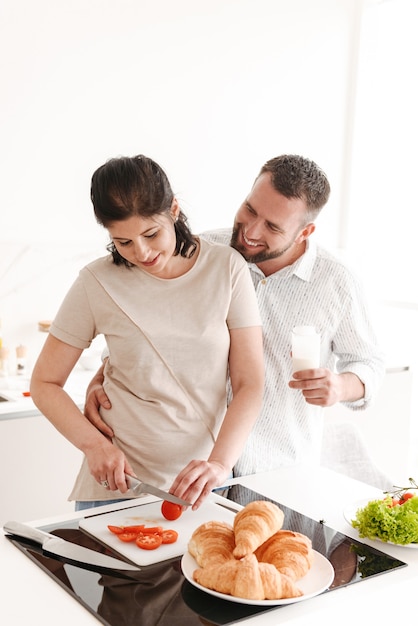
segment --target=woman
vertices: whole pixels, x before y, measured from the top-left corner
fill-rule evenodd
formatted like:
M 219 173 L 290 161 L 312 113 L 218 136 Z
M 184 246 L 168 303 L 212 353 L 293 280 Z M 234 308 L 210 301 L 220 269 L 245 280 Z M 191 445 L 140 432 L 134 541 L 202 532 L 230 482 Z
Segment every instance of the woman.
M 165 489 L 190 502 L 197 508 L 212 489 L 221 485 L 230 474 L 261 407 L 264 376 L 261 329 L 255 293 L 245 261 L 231 247 L 212 244 L 193 236 L 164 171 L 150 158 L 139 156 L 112 159 L 97 169 L 92 178 L 91 197 L 97 222 L 108 229 L 111 255 L 95 260 L 83 269 L 62 303 L 32 374 L 31 395 L 37 407 L 65 437 L 84 453 L 84 461 L 69 499 L 95 504 L 129 496 L 125 473 Z M 111 441 L 91 425 L 64 390 L 64 385 L 82 352 L 99 333 L 105 336 L 109 355 L 105 367 L 105 388 L 112 405 L 106 412 L 106 420 L 115 435 Z M 227 407 L 226 386 L 229 373 L 233 396 Z

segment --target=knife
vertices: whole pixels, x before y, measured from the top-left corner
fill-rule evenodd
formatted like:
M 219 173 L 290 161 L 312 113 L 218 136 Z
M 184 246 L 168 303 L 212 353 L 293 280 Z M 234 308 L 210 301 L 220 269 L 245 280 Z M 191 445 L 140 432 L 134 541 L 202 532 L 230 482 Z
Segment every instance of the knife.
M 191 503 L 149 484 L 141 482 L 141 481 L 131 475 L 125 474 L 127 480 L 128 486 L 136 495 L 143 494 L 151 494 L 157 496 L 157 497 L 170 502 L 184 506 L 191 506 Z
M 101 569 L 119 570 L 126 571 L 134 571 L 138 572 L 141 568 L 110 556 L 76 544 L 36 528 L 14 521 L 9 521 L 2 527 L 6 532 L 19 537 L 28 539 L 41 545 L 44 552 L 53 556 L 60 557 L 64 559 L 75 563 L 81 566 L 90 566 Z

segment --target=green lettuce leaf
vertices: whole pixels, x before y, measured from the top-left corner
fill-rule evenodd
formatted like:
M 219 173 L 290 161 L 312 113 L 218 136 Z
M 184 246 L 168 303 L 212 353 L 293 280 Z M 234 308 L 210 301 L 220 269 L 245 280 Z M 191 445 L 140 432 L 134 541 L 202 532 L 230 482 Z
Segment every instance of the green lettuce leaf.
M 388 497 L 382 500 L 375 500 L 371 501 L 363 508 L 357 510 L 355 519 L 352 522 L 353 527 L 357 529 L 360 537 L 364 537 L 372 539 L 377 538 L 381 541 L 404 545 L 418 542 L 418 497 L 414 496 L 401 505 L 390 506 L 392 502 L 392 498 Z

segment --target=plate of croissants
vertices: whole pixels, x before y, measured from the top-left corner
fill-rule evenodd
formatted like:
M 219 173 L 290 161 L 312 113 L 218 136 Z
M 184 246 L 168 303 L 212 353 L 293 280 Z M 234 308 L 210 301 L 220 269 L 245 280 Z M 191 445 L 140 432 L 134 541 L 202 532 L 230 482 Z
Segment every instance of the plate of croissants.
M 311 539 L 296 531 L 282 529 L 284 518 L 283 511 L 273 502 L 261 500 L 249 503 L 236 514 L 232 525 L 221 521 L 209 521 L 196 528 L 188 543 L 188 551 L 183 555 L 181 563 L 183 574 L 190 583 L 199 589 L 219 598 L 243 604 L 260 605 L 278 605 L 298 602 L 320 594 L 329 588 L 334 578 L 334 569 L 326 557 L 312 549 Z

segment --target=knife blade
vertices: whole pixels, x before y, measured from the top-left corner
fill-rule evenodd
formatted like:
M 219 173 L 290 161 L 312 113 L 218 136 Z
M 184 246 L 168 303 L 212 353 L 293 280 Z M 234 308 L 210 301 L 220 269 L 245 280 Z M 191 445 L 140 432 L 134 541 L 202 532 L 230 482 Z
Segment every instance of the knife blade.
M 222 502 L 217 501 L 215 504 L 236 514 L 237 513 L 242 509 L 242 506 L 238 505 L 239 507 L 240 508 L 236 508 L 233 506 L 229 506 L 226 504 Z
M 45 553 L 65 559 L 65 560 L 74 562 L 80 565 L 86 565 L 101 569 L 105 569 L 138 572 L 141 568 L 113 557 L 76 544 L 41 530 L 16 521 L 10 521 L 3 525 L 4 531 L 13 535 L 33 541 L 41 545 L 42 549 Z
M 191 506 L 191 503 L 149 484 L 141 482 L 141 481 L 131 475 L 125 474 L 129 488 L 137 495 L 142 494 L 151 494 L 157 496 L 157 497 L 170 502 L 184 506 Z

